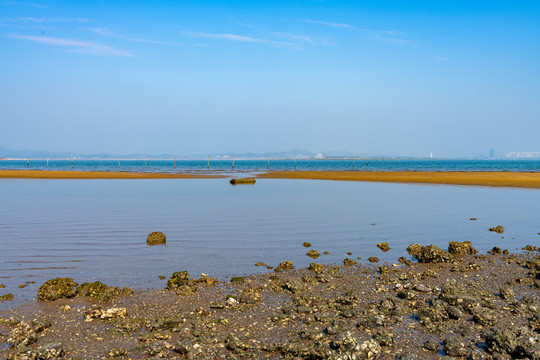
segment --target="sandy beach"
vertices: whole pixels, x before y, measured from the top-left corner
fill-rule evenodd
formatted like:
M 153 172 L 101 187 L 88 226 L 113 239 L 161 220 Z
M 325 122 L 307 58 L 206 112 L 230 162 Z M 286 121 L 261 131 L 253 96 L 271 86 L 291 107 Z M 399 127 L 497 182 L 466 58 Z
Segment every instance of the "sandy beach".
M 407 183 L 462 185 L 500 187 L 540 188 L 540 173 L 526 172 L 410 172 L 406 171 L 386 172 L 339 171 L 273 171 L 259 174 L 255 178 L 268 179 L 302 179 L 348 181 Z M 213 173 L 159 173 L 125 172 L 81 171 L 57 171 L 35 170 L 0 170 L 0 178 L 55 179 L 198 179 L 225 178 L 231 176 Z M 239 173 L 236 177 L 245 177 L 245 174 Z

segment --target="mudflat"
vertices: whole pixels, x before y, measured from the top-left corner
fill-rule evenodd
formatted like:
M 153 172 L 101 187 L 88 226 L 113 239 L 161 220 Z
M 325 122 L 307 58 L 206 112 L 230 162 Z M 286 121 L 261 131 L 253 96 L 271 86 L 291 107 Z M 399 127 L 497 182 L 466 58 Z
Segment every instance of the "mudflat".
M 163 173 L 129 172 L 113 171 L 115 172 L 101 171 L 60 171 L 38 170 L 0 170 L 0 178 L 17 178 L 40 179 L 177 179 L 198 179 L 221 178 L 226 176 L 218 174 L 190 173 Z
M 506 187 L 540 188 L 540 173 L 528 172 L 429 172 L 403 171 L 381 172 L 347 171 L 277 171 L 258 175 L 258 178 L 293 179 L 304 179 L 327 180 L 381 182 L 410 183 L 464 185 Z
M 164 289 L 138 291 L 111 289 L 99 282 L 77 285 L 72 279 L 64 278 L 47 281 L 38 292 L 39 302 L 29 302 L 16 308 L 0 312 L 0 357 L 10 359 L 103 359 L 107 358 L 154 359 L 335 359 L 400 360 L 439 359 L 442 354 L 457 358 L 480 359 L 537 359 L 540 350 L 539 321 L 540 256 L 536 247 L 527 245 L 528 252 L 514 254 L 495 248 L 486 255 L 476 254 L 470 243 L 449 243 L 449 252 L 433 246 L 410 245 L 409 250 L 422 262 L 414 263 L 402 257 L 400 266 L 390 264 L 363 266 L 350 259 L 344 259 L 344 266 L 313 264 L 297 271 L 290 262 L 285 261 L 270 274 L 234 278 L 225 283 L 202 275 L 200 279 L 191 279 L 187 272 L 178 272 L 172 275 Z

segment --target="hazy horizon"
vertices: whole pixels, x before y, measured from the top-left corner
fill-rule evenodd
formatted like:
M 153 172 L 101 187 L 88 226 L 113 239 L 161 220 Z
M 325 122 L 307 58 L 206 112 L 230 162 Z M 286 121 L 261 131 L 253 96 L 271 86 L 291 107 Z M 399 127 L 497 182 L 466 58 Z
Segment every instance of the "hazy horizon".
M 315 152 L 336 151 L 375 155 L 454 158 L 485 155 L 494 148 L 497 156 L 514 151 L 540 151 L 537 135 L 540 131 L 540 1 L 493 2 L 489 1 L 363 1 L 275 1 L 267 4 L 248 1 L 181 2 L 75 2 L 61 1 L 0 1 L 0 75 L 2 82 L 0 89 L 0 148 L 61 151 L 80 153 L 154 154 L 267 153 L 299 148 Z

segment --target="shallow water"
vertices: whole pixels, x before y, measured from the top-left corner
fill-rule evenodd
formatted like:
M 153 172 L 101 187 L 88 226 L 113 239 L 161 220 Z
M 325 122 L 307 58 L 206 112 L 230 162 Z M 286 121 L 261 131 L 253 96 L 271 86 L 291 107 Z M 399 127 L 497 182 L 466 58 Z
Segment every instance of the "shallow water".
M 231 186 L 226 179 L 197 180 L 175 179 L 123 180 L 4 180 L 0 181 L 0 282 L 6 285 L 0 294 L 13 293 L 17 301 L 1 303 L 0 307 L 10 306 L 35 297 L 39 286 L 48 279 L 60 276 L 72 277 L 79 282 L 100 280 L 109 285 L 126 286 L 137 288 L 163 287 L 166 283 L 157 276 L 164 275 L 168 278 L 174 271 L 185 270 L 196 276 L 203 272 L 222 279 L 235 275 L 250 274 L 269 270 L 253 266 L 259 260 L 273 266 L 286 259 L 293 261 L 296 266 L 306 266 L 313 260 L 305 255 L 304 241 L 310 242 L 321 254 L 326 250 L 332 252 L 315 260 L 321 263 L 341 263 L 345 257 L 366 259 L 370 256 L 378 256 L 382 261 L 396 262 L 410 243 L 433 244 L 446 248 L 448 241 L 472 241 L 474 246 L 484 252 L 495 246 L 515 251 L 527 244 L 539 245 L 540 190 L 324 181 L 260 179 L 254 186 Z M 146 246 L 146 236 L 150 231 L 163 231 L 167 237 L 167 246 Z M 387 241 L 392 248 L 387 254 L 380 251 L 375 244 Z M 489 227 L 503 225 L 506 230 L 502 235 L 487 231 Z M 36 281 L 21 290 L 17 285 Z
M 241 173 L 258 173 L 270 170 L 290 170 L 343 171 L 347 170 L 370 171 L 495 171 L 540 172 L 540 159 L 518 160 L 456 160 L 410 159 L 328 159 L 316 160 L 312 159 L 284 160 L 236 160 L 233 165 L 233 160 L 173 160 L 72 160 L 29 160 L 0 160 L 0 169 L 25 169 L 58 170 L 93 171 L 120 171 L 153 172 L 186 173 L 194 172 L 201 173 L 224 173 L 228 174 Z

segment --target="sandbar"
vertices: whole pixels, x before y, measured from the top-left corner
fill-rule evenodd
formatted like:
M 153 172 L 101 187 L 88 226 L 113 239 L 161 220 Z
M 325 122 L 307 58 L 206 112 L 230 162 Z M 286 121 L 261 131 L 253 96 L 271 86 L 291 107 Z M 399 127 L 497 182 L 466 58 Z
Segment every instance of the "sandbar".
M 411 171 L 271 171 L 254 176 L 257 178 L 268 179 L 300 179 L 373 182 L 407 183 L 498 187 L 515 187 L 536 189 L 540 188 L 540 172 L 510 172 L 504 171 L 482 172 L 433 172 Z M 41 179 L 206 179 L 231 177 L 230 175 L 213 172 L 171 173 L 161 172 L 157 173 L 147 172 L 108 171 L 32 170 L 0 170 L 0 178 Z M 243 176 L 239 172 L 237 176 Z
M 27 170 L 0 170 L 0 178 L 38 179 L 199 179 L 222 178 L 226 177 L 223 175 L 212 173 L 213 174 L 195 173 L 162 173 L 114 171 L 72 171 Z
M 532 172 L 428 172 L 406 171 L 380 172 L 350 171 L 277 171 L 263 174 L 256 176 L 260 178 L 289 179 L 304 179 L 325 180 L 379 182 L 404 183 L 436 184 L 457 185 L 466 185 L 496 187 L 540 188 L 540 173 Z

